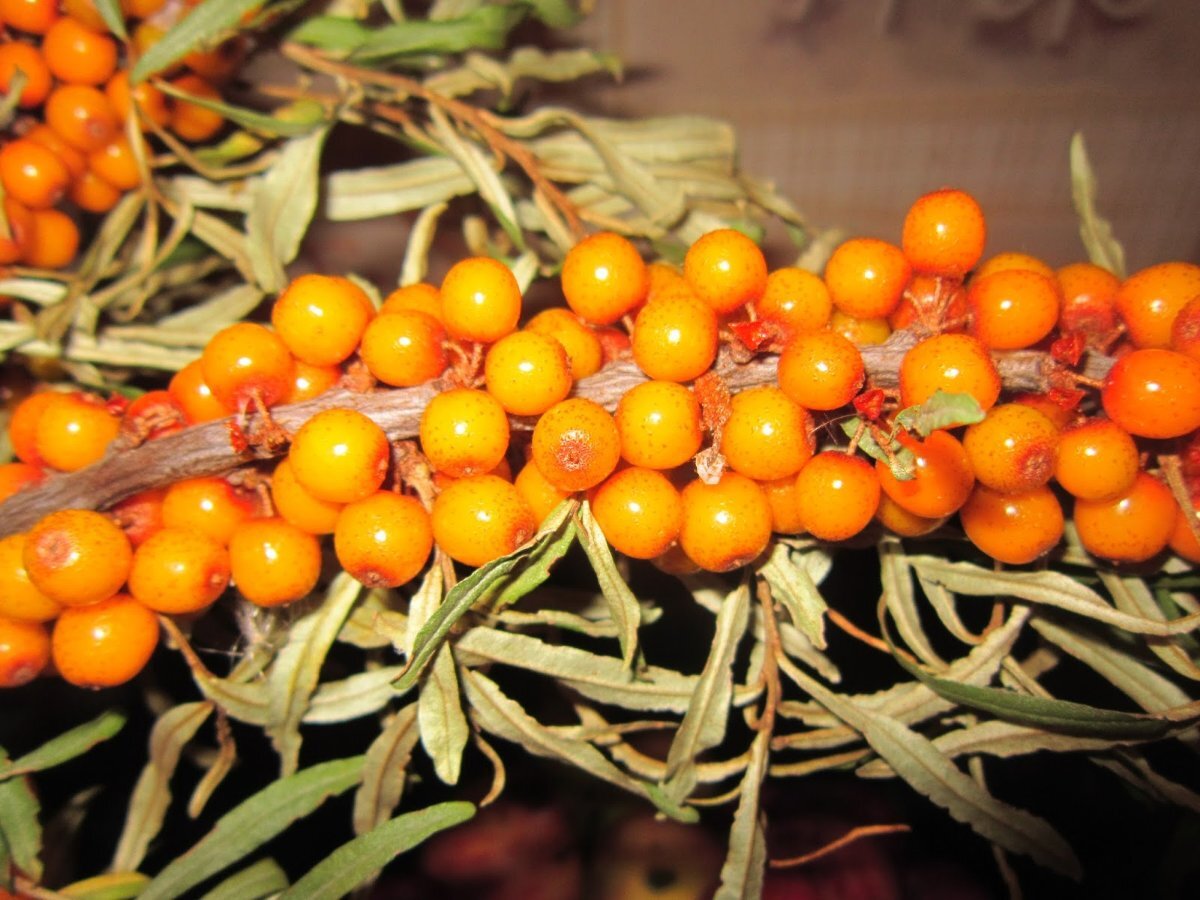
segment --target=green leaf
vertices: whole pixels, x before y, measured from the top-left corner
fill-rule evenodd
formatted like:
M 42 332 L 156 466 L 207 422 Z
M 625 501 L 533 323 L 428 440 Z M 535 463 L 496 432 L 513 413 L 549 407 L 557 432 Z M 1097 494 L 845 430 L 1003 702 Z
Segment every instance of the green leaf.
M 576 517 L 580 542 L 588 558 L 605 599 L 608 604 L 611 616 L 618 629 L 618 636 L 625 665 L 631 667 L 637 651 L 638 629 L 640 623 L 641 609 L 637 599 L 617 570 L 611 551 L 602 530 L 591 511 L 589 502 L 585 501 L 579 509 Z
M 578 504 L 573 498 L 564 501 L 546 517 L 540 531 L 558 534 L 555 539 L 545 542 L 540 542 L 536 550 L 531 553 L 526 564 L 518 575 L 508 582 L 491 603 L 493 611 L 501 611 L 532 592 L 549 578 L 554 565 L 570 550 L 578 536 L 578 530 L 573 516 Z
M 0 782 L 22 775 L 54 767 L 82 755 L 97 744 L 109 739 L 119 732 L 126 722 L 126 716 L 119 711 L 109 710 L 90 722 L 77 726 L 46 742 L 38 748 L 7 764 L 0 765 Z
M 233 123 L 260 136 L 271 138 L 291 138 L 307 136 L 329 124 L 324 107 L 312 100 L 300 100 L 280 108 L 273 115 L 259 112 L 222 101 L 192 94 L 166 81 L 154 85 L 164 93 L 216 113 Z
M 124 40 L 128 38 L 128 33 L 125 27 L 123 13 L 118 0 L 93 0 L 93 5 L 111 32 L 118 37 Z
M 203 4 L 193 7 L 189 13 L 140 56 L 130 73 L 130 84 L 136 85 L 152 75 L 168 68 L 194 49 L 216 38 L 237 24 L 242 15 L 261 6 L 263 0 L 205 0 Z
M 985 417 L 985 412 L 973 396 L 966 393 L 951 393 L 938 389 L 925 403 L 902 410 L 895 417 L 895 422 L 908 430 L 916 432 L 922 437 L 927 437 L 934 431 L 978 423 Z
M 739 900 L 761 896 L 767 859 L 767 841 L 760 806 L 761 785 L 769 764 L 771 733 L 765 729 L 756 735 L 750 751 L 750 762 L 740 783 L 738 804 L 729 833 L 727 854 L 720 873 L 720 886 L 713 900 Z
M 399 816 L 384 823 L 372 831 L 348 841 L 319 863 L 280 896 L 280 900 L 340 900 L 368 881 L 396 856 L 418 845 L 435 833 L 471 820 L 475 813 L 475 805 L 462 801 L 451 801 Z
M 287 888 L 289 881 L 286 873 L 274 859 L 264 858 L 239 871 L 223 880 L 212 889 L 204 894 L 201 900 L 255 900 L 275 895 Z
M 917 607 L 910 569 L 902 544 L 897 538 L 888 536 L 880 540 L 878 547 L 884 602 L 895 619 L 901 635 L 910 648 L 925 662 L 943 669 L 947 666 L 930 644 L 923 628 Z
M 1096 211 L 1097 184 L 1087 153 L 1082 133 L 1076 132 L 1072 137 L 1070 145 L 1070 164 L 1073 202 L 1080 221 L 1080 237 L 1091 262 L 1108 270 L 1122 280 L 1126 274 L 1124 249 L 1115 238 L 1111 224 Z
M 533 15 L 552 28 L 568 28 L 578 23 L 583 19 L 583 15 L 570 0 L 522 0 L 531 7 Z
M 367 31 L 366 39 L 353 49 L 350 58 L 357 62 L 377 63 L 420 54 L 454 54 L 474 49 L 499 50 L 504 48 L 510 30 L 526 17 L 527 11 L 521 3 L 508 6 L 490 5 L 479 8 L 459 18 L 437 21 L 415 19 Z
M 339 680 L 319 684 L 312 695 L 308 708 L 302 720 L 304 724 L 336 724 L 376 713 L 400 695 L 394 687 L 394 681 L 402 670 L 402 666 L 387 666 L 363 671 Z
M 138 900 L 169 900 L 177 897 L 256 850 L 285 830 L 291 823 L 312 813 L 328 798 L 345 792 L 360 780 L 364 757 L 358 756 L 319 764 L 273 782 L 220 818 L 209 833 L 188 851 L 176 857 L 149 884 Z
M 885 435 L 886 439 L 882 445 L 870 430 L 862 430 L 863 420 L 856 416 L 840 423 L 843 432 L 852 439 L 858 437 L 858 449 L 873 459 L 884 462 L 889 468 L 893 477 L 901 481 L 912 480 L 915 476 L 915 455 L 911 450 L 904 446 L 893 436 Z
M 304 18 L 300 25 L 288 35 L 289 40 L 326 50 L 348 52 L 362 45 L 370 37 L 371 29 L 352 18 L 337 16 L 312 16 Z
M 40 805 L 27 778 L 13 778 L 0 783 L 0 862 L 8 861 L 36 882 L 40 881 L 43 869 L 40 854 L 42 839 L 42 829 L 39 819 Z M 7 757 L 0 750 L 0 761 L 6 761 Z M 7 866 L 0 873 L 7 874 Z
M 444 644 L 440 649 L 421 684 L 418 703 L 418 719 L 421 742 L 434 764 L 435 772 L 445 784 L 452 785 L 457 783 L 461 771 L 462 755 L 469 736 L 469 728 L 462 707 L 451 644 Z
M 1124 612 L 1154 620 L 1165 621 L 1166 615 L 1144 580 L 1136 577 L 1122 577 L 1112 572 L 1100 570 L 1098 574 L 1102 583 L 1108 591 L 1118 609 Z M 1200 669 L 1182 644 L 1181 636 L 1173 639 L 1163 638 L 1147 638 L 1147 646 L 1155 655 L 1178 674 L 1192 680 L 1200 680 Z
M 150 880 L 149 876 L 136 872 L 110 872 L 77 881 L 57 890 L 55 896 L 80 900 L 131 900 L 139 895 Z
M 417 704 L 410 703 L 394 714 L 368 748 L 363 769 L 362 782 L 355 794 L 353 812 L 354 831 L 358 834 L 365 834 L 384 822 L 391 816 L 402 797 L 412 752 L 419 737 L 419 730 L 416 726 Z
M 793 623 L 817 649 L 826 648 L 825 631 L 825 614 L 828 607 L 814 580 L 802 564 L 797 564 L 793 557 L 800 555 L 805 551 L 794 551 L 783 543 L 777 543 L 760 572 L 770 585 L 773 598 L 782 604 L 787 611 Z
M 475 184 L 455 159 L 438 156 L 418 158 L 389 166 L 334 171 L 325 179 L 323 212 L 331 221 L 350 221 L 372 219 L 429 207 L 475 192 Z

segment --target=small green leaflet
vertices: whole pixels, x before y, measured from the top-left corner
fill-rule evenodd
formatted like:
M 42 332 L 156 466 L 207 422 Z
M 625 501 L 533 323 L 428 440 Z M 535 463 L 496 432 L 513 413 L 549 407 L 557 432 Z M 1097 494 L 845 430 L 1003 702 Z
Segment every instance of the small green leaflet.
M 863 427 L 865 423 L 862 418 L 855 416 L 840 423 L 843 430 L 850 439 L 858 438 L 858 448 L 871 458 L 881 461 L 888 465 L 893 476 L 900 481 L 911 480 L 915 475 L 915 456 L 912 451 L 902 445 L 895 437 L 880 430 L 879 435 L 885 438 L 884 445 L 880 444 L 871 430 Z
M 897 413 L 895 420 L 897 424 L 910 431 L 917 432 L 922 438 L 927 437 L 934 431 L 978 423 L 985 417 L 985 412 L 973 396 L 966 393 L 949 393 L 939 389 L 924 403 L 918 406 L 909 407 Z
M 290 34 L 290 39 L 303 44 L 350 55 L 355 61 L 371 63 L 430 53 L 445 54 L 459 53 L 473 49 L 498 50 L 504 48 L 509 31 L 528 14 L 521 4 L 509 6 L 483 6 L 457 18 L 437 21 L 410 20 L 381 27 L 370 27 L 350 18 L 331 16 L 319 16 L 307 19 Z
M 109 739 L 121 730 L 126 720 L 125 715 L 112 709 L 91 721 L 78 726 L 46 742 L 36 749 L 5 765 L 0 765 L 0 783 L 13 777 L 43 770 L 62 764 L 83 754 L 97 744 Z

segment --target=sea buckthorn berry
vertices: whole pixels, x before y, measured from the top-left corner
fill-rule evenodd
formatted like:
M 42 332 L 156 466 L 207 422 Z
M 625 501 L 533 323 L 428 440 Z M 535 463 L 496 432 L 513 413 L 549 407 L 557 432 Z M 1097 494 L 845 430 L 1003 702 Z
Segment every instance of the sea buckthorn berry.
M 1077 404 L 1063 401 L 1066 399 L 1051 393 L 1027 392 L 1016 395 L 1012 398 L 1012 402 L 1029 406 L 1039 411 L 1054 423 L 1057 428 L 1061 431 L 1073 425 L 1078 417 Z
M 699 479 L 690 480 L 681 493 L 683 516 L 679 534 L 679 544 L 688 558 L 703 569 L 718 572 L 730 571 L 751 562 L 765 550 L 770 540 L 772 525 L 770 505 L 763 490 L 755 481 L 732 471 L 725 471 L 717 483 L 709 484 Z
M 375 588 L 396 587 L 411 581 L 424 567 L 432 550 L 433 534 L 429 514 L 416 498 L 387 491 L 380 491 L 364 499 L 347 505 L 338 518 L 334 535 L 334 548 L 339 563 L 349 574 L 368 587 Z
M 136 19 L 145 19 L 151 17 L 166 5 L 166 0 L 119 0 L 119 5 L 122 12 L 128 17 Z
M 919 325 L 924 330 L 939 333 L 964 330 L 968 312 L 966 293 L 959 280 L 926 274 L 917 274 L 912 277 L 903 295 L 900 303 L 887 319 L 889 327 L 894 331 Z
M 510 432 L 507 416 L 499 401 L 486 392 L 468 388 L 457 388 L 434 395 L 421 415 L 419 434 L 422 450 L 434 469 L 455 477 L 486 474 L 502 460 L 509 446 Z
M 214 84 L 226 81 L 236 73 L 246 54 L 246 40 L 240 35 L 236 35 L 210 45 L 205 43 L 185 55 L 182 61 L 187 68 Z
M 942 334 L 925 339 L 906 352 L 899 371 L 901 402 L 904 407 L 919 405 L 931 398 L 938 389 L 950 393 L 969 393 L 985 412 L 995 404 L 1001 389 L 1000 377 L 986 347 L 976 337 L 960 334 Z
M 594 333 L 601 346 L 603 366 L 617 361 L 630 359 L 632 355 L 632 342 L 628 332 L 614 326 L 599 326 L 594 328 Z
M 884 343 L 890 336 L 892 329 L 887 318 L 856 318 L 836 309 L 830 318 L 828 327 L 831 332 L 838 334 L 857 346 Z
M 3 201 L 6 229 L 5 233 L 0 233 L 0 265 L 9 265 L 22 261 L 34 237 L 35 220 L 31 210 L 7 196 Z
M 681 382 L 690 381 L 707 371 L 716 357 L 719 336 L 717 313 L 689 291 L 678 291 L 661 295 L 647 302 L 636 315 L 631 347 L 635 362 L 648 377 L 659 380 Z
M 129 191 L 141 186 L 142 177 L 133 147 L 124 135 L 118 135 L 112 142 L 88 155 L 88 169 L 113 186 L 123 191 Z
M 29 395 L 20 401 L 13 410 L 8 423 L 8 437 L 14 453 L 20 461 L 38 466 L 45 464 L 36 448 L 36 436 L 37 424 L 46 409 L 60 394 L 53 391 L 42 391 Z
M 794 475 L 770 481 L 759 482 L 770 507 L 773 532 L 792 535 L 801 533 L 805 530 L 800 517 L 798 496 L 796 490 L 796 480 Z
M 1031 271 L 1050 279 L 1056 278 L 1054 269 L 1037 257 L 1022 252 L 1006 251 L 995 255 L 986 260 L 973 274 L 973 279 L 980 279 L 1000 271 L 1015 270 Z
M 51 658 L 50 636 L 44 625 L 38 622 L 17 620 L 0 616 L 0 687 L 5 688 L 19 687 L 30 682 L 45 669 Z
M 44 35 L 59 17 L 57 3 L 53 0 L 0 0 L 0 18 L 8 27 L 32 34 Z
M 197 359 L 187 364 L 172 377 L 168 386 L 168 391 L 183 411 L 189 423 L 196 424 L 226 417 L 230 413 L 212 392 L 203 376 L 201 361 Z
M 400 287 L 390 293 L 383 301 L 379 310 L 381 314 L 398 312 L 406 310 L 415 310 L 427 314 L 440 323 L 442 322 L 442 304 L 440 291 L 437 286 L 424 282 L 418 282 Z
M 656 470 L 631 467 L 615 472 L 597 487 L 590 499 L 592 511 L 609 544 L 619 552 L 636 559 L 651 559 L 660 555 L 676 540 L 682 524 L 683 506 L 679 492 L 664 475 Z
M 700 403 L 691 390 L 684 386 L 671 381 L 648 381 L 633 387 L 621 397 L 615 415 L 621 446 L 621 456 L 632 465 L 656 469 L 669 469 L 688 463 L 700 449 L 703 439 Z
M 14 41 L 10 41 L 0 47 L 0 93 L 8 94 L 16 71 L 20 70 L 25 76 L 26 80 L 18 100 L 18 105 L 23 108 L 30 109 L 40 106 L 49 94 L 52 84 L 52 76 L 43 56 L 38 49 L 30 45 Z
M 968 289 L 967 299 L 971 314 L 970 333 L 987 346 L 997 349 L 1019 349 L 1033 345 L 1052 331 L 1058 319 L 1060 301 L 1056 282 L 1032 271 L 1013 269 L 994 273 L 986 277 L 973 279 Z
M 551 484 L 534 463 L 528 463 L 522 468 L 513 481 L 514 486 L 533 514 L 539 526 L 558 505 L 571 496 L 572 492 L 564 491 Z
M 571 312 L 561 308 L 550 308 L 535 315 L 525 326 L 524 330 L 552 337 L 562 345 L 567 355 L 573 381 L 599 372 L 604 360 L 603 349 L 596 333 Z
M 204 381 L 219 401 L 230 411 L 243 409 L 256 399 L 268 406 L 278 403 L 290 392 L 293 382 L 294 362 L 288 348 L 278 336 L 262 325 L 250 322 L 240 322 L 222 329 L 210 338 L 203 351 L 200 362 Z
M 294 363 L 292 385 L 283 401 L 286 404 L 303 402 L 319 396 L 337 385 L 343 373 L 339 366 L 315 366 L 298 360 Z
M 123 592 L 90 606 L 65 610 L 55 623 L 51 637 L 52 657 L 56 671 L 65 681 L 78 687 L 91 688 L 113 687 L 129 681 L 143 670 L 153 654 L 158 642 L 159 626 L 155 613 Z
M 473 257 L 459 261 L 447 273 L 440 288 L 444 326 L 451 337 L 460 340 L 491 343 L 515 330 L 521 313 L 522 299 L 519 284 L 509 267 L 500 261 L 486 257 Z
M 120 127 L 117 115 L 105 94 L 93 86 L 64 84 L 53 89 L 45 101 L 44 114 L 46 123 L 70 145 L 85 153 L 100 149 L 116 137 Z
M 302 425 L 293 438 L 288 455 L 294 475 L 301 485 L 315 497 L 330 503 L 347 503 L 366 498 L 379 489 L 386 476 L 391 458 L 391 448 L 386 435 L 380 427 L 363 414 L 351 409 L 335 408 L 319 412 Z
M 170 103 L 170 117 L 168 126 L 179 138 L 192 143 L 203 143 L 215 137 L 224 126 L 225 120 L 220 113 L 189 100 L 173 96 Z M 219 102 L 221 98 L 220 92 L 209 82 L 198 75 L 186 74 L 170 80 L 171 86 L 193 98 Z
M 1062 488 L 1077 498 L 1095 501 L 1110 500 L 1123 494 L 1131 487 L 1140 468 L 1139 450 L 1128 432 L 1109 419 L 1093 418 L 1062 432 L 1057 445 L 1054 476 Z
M 83 25 L 99 33 L 108 32 L 108 27 L 95 5 L 94 0 L 60 0 L 60 7 L 63 14 L 73 18 Z
M 271 321 L 276 333 L 294 357 L 313 365 L 326 366 L 341 363 L 355 351 L 371 316 L 371 302 L 363 290 L 348 278 L 317 274 L 305 274 L 294 279 L 278 297 L 272 307 Z
M 33 224 L 24 253 L 24 262 L 31 267 L 53 270 L 65 268 L 75 258 L 80 241 L 79 229 L 74 220 L 59 208 L 32 210 Z
M 823 451 L 812 458 L 800 471 L 796 477 L 798 505 L 804 529 L 820 540 L 831 541 L 845 540 L 861 532 L 872 520 L 879 505 L 880 483 L 872 466 L 863 458 L 840 451 Z
M 1109 417 L 1127 431 L 1136 436 L 1151 438 L 1168 438 L 1182 436 L 1200 427 L 1200 361 L 1170 350 L 1154 349 L 1139 349 L 1119 358 L 1106 376 L 1101 393 L 1102 404 Z
M 150 537 L 135 551 L 128 581 L 128 591 L 136 600 L 154 611 L 169 614 L 193 613 L 207 608 L 223 593 L 230 580 L 229 553 L 225 546 L 201 532 L 189 529 L 163 528 Z
M 65 16 L 58 19 L 47 31 L 42 42 L 42 53 L 51 72 L 62 82 L 73 84 L 103 85 L 117 69 L 117 46 L 115 41 L 107 35 L 98 33 L 70 16 Z
M 533 431 L 531 461 L 538 466 L 547 480 L 564 491 L 582 491 L 594 487 L 613 472 L 621 456 L 621 441 L 613 416 L 597 403 L 583 398 L 568 398 L 553 406 L 541 416 Z
M 753 305 L 759 317 L 778 323 L 789 334 L 823 329 L 828 322 L 833 308 L 828 289 L 822 279 L 814 273 L 795 267 L 783 267 L 770 271 L 762 295 Z
M 26 533 L 16 533 L 0 539 L 0 617 L 21 621 L 44 622 L 56 618 L 64 607 L 41 592 L 30 580 L 24 564 L 24 553 L 27 537 Z
M 182 409 L 169 392 L 164 390 L 153 390 L 145 393 L 131 401 L 121 415 L 121 433 L 136 443 L 157 439 L 182 430 L 187 425 L 187 419 Z
M 1172 324 L 1182 307 L 1190 300 L 1200 294 L 1200 266 L 1185 262 L 1164 262 L 1141 270 L 1125 279 L 1118 290 L 1115 299 L 1116 308 L 1126 327 L 1128 336 L 1137 348 L 1165 348 L 1170 345 Z
M 132 551 L 128 538 L 114 522 L 98 512 L 80 509 L 66 509 L 47 514 L 29 530 L 23 553 L 23 561 L 30 580 L 45 596 L 64 606 L 84 606 L 113 596 L 124 584 L 130 570 Z
M 276 465 L 271 480 L 271 496 L 277 514 L 286 521 L 312 534 L 332 534 L 343 504 L 327 502 L 312 495 L 296 478 L 289 459 L 285 457 Z
M 109 445 L 119 434 L 120 420 L 109 411 L 100 399 L 90 395 L 71 393 L 56 394 L 38 419 L 35 433 L 36 453 L 45 465 L 61 471 L 78 471 L 103 457 Z
M 975 477 L 966 452 L 957 439 L 944 431 L 935 431 L 922 441 L 907 433 L 900 433 L 897 438 L 901 445 L 914 454 L 913 478 L 906 480 L 897 479 L 884 461 L 876 461 L 876 472 L 883 492 L 897 505 L 915 515 L 927 519 L 940 519 L 955 513 L 966 501 L 975 485 Z
M 27 486 L 38 483 L 43 480 L 45 473 L 40 467 L 21 462 L 0 464 L 0 503 Z
M 73 179 L 68 190 L 68 199 L 82 210 L 93 213 L 102 214 L 112 209 L 122 197 L 122 191 L 118 189 L 91 170 L 87 170 Z
M 503 337 L 490 347 L 485 359 L 484 372 L 487 390 L 509 414 L 529 416 L 539 415 L 571 393 L 572 381 L 569 362 L 563 346 L 551 337 L 527 331 L 518 331 Z
M 0 150 L 0 180 L 7 195 L 33 210 L 46 209 L 57 203 L 64 196 L 70 181 L 70 174 L 64 164 L 50 149 L 27 139 L 18 139 L 5 144 Z
M 1081 544 L 1091 554 L 1115 562 L 1135 563 L 1150 559 L 1166 548 L 1174 529 L 1178 506 L 1169 488 L 1157 479 L 1145 472 L 1139 472 L 1130 488 L 1118 497 L 1107 500 L 1076 500 L 1073 518 Z
M 1000 492 L 1016 493 L 1046 484 L 1054 473 L 1059 430 L 1044 414 L 1024 404 L 1011 403 L 993 407 L 982 421 L 968 427 L 963 438 L 963 445 L 977 481 Z
M 814 448 L 812 419 L 808 412 L 780 389 L 768 386 L 760 386 L 741 391 L 732 398 L 730 414 L 722 431 L 721 450 L 732 469 L 757 481 L 767 481 L 795 475 L 812 455 Z
M 568 306 L 584 320 L 598 324 L 610 324 L 631 311 L 645 299 L 649 286 L 646 264 L 635 246 L 627 238 L 612 232 L 601 232 L 586 237 L 569 250 L 564 260 L 561 275 L 561 286 Z
M 719 229 L 704 234 L 690 245 L 684 259 L 684 277 L 697 297 L 721 315 L 732 313 L 746 304 L 759 300 L 765 289 L 768 275 L 766 261 L 759 246 L 746 235 L 734 229 Z
M 164 526 L 198 531 L 207 535 L 223 545 L 227 545 L 236 527 L 253 516 L 254 508 L 250 496 L 241 492 L 224 479 L 216 476 L 204 476 L 176 482 L 169 487 L 163 500 L 162 517 Z
M 1169 541 L 1169 547 L 1175 554 L 1193 563 L 1200 563 L 1200 543 L 1190 525 L 1188 513 L 1181 507 L 1177 506 L 1176 519 Z
M 1002 563 L 1017 565 L 1029 563 L 1047 553 L 1057 545 L 1063 535 L 1064 523 L 1062 509 L 1052 490 L 1044 486 L 1014 494 L 998 492 L 978 484 L 959 514 L 961 524 L 972 543 L 985 554 Z
M 648 283 L 647 300 L 666 292 L 678 290 L 689 290 L 686 279 L 677 267 L 669 263 L 659 261 L 647 264 L 647 273 Z
M 153 488 L 130 495 L 113 506 L 109 512 L 110 516 L 124 532 L 135 550 L 152 535 L 164 527 L 163 520 L 163 509 L 167 488 Z
M 439 548 L 457 562 L 476 568 L 514 551 L 532 537 L 536 531 L 538 521 L 514 485 L 494 475 L 478 475 L 458 479 L 436 496 L 432 510 L 431 519 L 434 540 Z
M 271 607 L 287 604 L 303 598 L 313 590 L 319 578 L 321 565 L 321 550 L 318 538 L 277 517 L 246 520 L 236 527 L 229 541 L 229 557 L 232 580 L 239 592 L 248 600 L 258 606 Z
M 1104 337 L 1112 332 L 1117 322 L 1115 299 L 1121 281 L 1108 270 L 1089 262 L 1077 262 L 1059 268 L 1056 273 L 1061 302 L 1058 325 L 1059 329 L 1064 332 L 1079 331 L 1096 338 Z
M 852 316 L 862 319 L 886 317 L 895 309 L 912 274 L 911 266 L 901 249 L 887 242 L 871 238 L 853 238 L 842 243 L 833 253 L 826 265 L 824 276 L 834 306 Z
M 166 95 L 149 82 L 143 81 L 130 89 L 128 72 L 122 69 L 116 72 L 105 85 L 104 91 L 116 115 L 121 122 L 127 121 L 131 113 L 136 112 L 140 129 L 147 130 L 151 123 L 165 129 L 171 120 L 171 109 Z
M 931 533 L 944 524 L 948 517 L 928 518 L 916 514 L 897 503 L 886 491 L 880 495 L 880 503 L 875 515 L 876 520 L 891 532 L 901 537 L 915 538 Z
M 778 363 L 777 380 L 784 393 L 801 406 L 813 410 L 835 410 L 849 403 L 864 385 L 865 373 L 862 357 L 857 347 L 841 335 L 830 331 L 800 333 L 785 346 Z
M 1171 334 L 1170 349 L 1196 359 L 1200 359 L 1200 294 L 1185 304 L 1179 311 L 1172 325 Z
M 982 255 L 986 239 L 986 220 L 978 202 L 968 193 L 955 189 L 942 189 L 922 195 L 908 210 L 903 224 L 902 249 L 914 270 L 924 273 L 961 278 L 977 264 Z

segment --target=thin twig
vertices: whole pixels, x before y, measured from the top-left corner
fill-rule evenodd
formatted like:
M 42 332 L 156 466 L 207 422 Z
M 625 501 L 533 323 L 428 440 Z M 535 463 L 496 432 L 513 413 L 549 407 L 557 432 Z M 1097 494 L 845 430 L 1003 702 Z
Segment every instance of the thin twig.
M 781 859 L 770 859 L 769 868 L 780 869 L 804 865 L 831 854 L 860 839 L 887 834 L 904 833 L 911 831 L 910 825 L 892 824 L 856 826 L 837 839 L 815 850 L 800 856 Z

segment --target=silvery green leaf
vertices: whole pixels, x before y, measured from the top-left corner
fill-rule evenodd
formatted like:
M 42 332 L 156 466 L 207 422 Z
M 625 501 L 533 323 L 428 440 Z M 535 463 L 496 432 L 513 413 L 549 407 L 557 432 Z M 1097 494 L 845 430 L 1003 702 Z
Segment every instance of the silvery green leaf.
M 418 704 L 418 722 L 422 746 L 433 762 L 438 777 L 446 784 L 452 785 L 457 783 L 461 770 L 462 754 L 469 736 L 469 728 L 462 707 L 454 657 L 451 644 L 443 644 L 434 659 L 420 685 Z
M 985 413 L 976 399 L 968 393 L 948 393 L 938 388 L 929 399 L 922 404 L 904 409 L 897 413 L 895 419 L 897 424 L 926 438 L 934 431 L 978 423 L 985 417 Z
M 253 203 L 253 195 L 247 188 L 247 179 L 240 179 L 232 181 L 217 182 L 197 175 L 181 174 L 162 181 L 161 188 L 167 196 L 179 202 L 184 202 L 198 209 L 209 209 L 229 212 L 246 213 Z
M 233 123 L 265 137 L 276 138 L 282 137 L 291 138 L 305 136 L 329 124 L 323 106 L 311 101 L 301 100 L 282 108 L 274 116 L 206 97 L 190 94 L 167 81 L 162 81 L 157 85 L 164 93 L 218 114 Z
M 1127 613 L 1158 621 L 1166 621 L 1166 616 L 1143 579 L 1134 577 L 1122 577 L 1113 572 L 1098 570 L 1099 577 L 1118 609 Z M 1167 638 L 1146 638 L 1147 647 L 1161 660 L 1178 674 L 1192 680 L 1200 680 L 1200 669 L 1186 650 L 1175 640 Z
M 585 501 L 579 508 L 576 517 L 579 540 L 588 558 L 605 599 L 609 606 L 611 618 L 617 626 L 623 661 L 627 667 L 632 665 L 636 653 L 641 610 L 639 603 L 618 571 L 610 549 L 602 530 L 591 511 L 589 503 Z
M 67 294 L 67 286 L 61 282 L 32 278 L 2 278 L 0 282 L 0 293 L 34 303 L 40 306 L 49 306 L 61 302 Z
M 202 4 L 194 7 L 145 52 L 141 54 L 130 72 L 130 85 L 136 85 L 150 76 L 166 69 L 190 52 L 205 43 L 218 37 L 237 24 L 242 15 L 255 9 L 261 5 L 261 0 L 207 0 Z
M 323 213 L 332 221 L 344 221 L 372 219 L 432 206 L 474 192 L 475 184 L 455 160 L 447 157 L 423 157 L 393 165 L 336 171 L 325 178 Z
M 912 583 L 912 576 L 902 544 L 896 537 L 885 536 L 880 540 L 878 547 L 884 601 L 906 643 L 922 661 L 941 670 L 947 665 L 931 646 L 922 626 Z
M 942 623 L 950 633 L 963 642 L 969 644 L 973 644 L 977 641 L 977 637 L 973 635 L 962 621 L 956 608 L 954 595 L 942 585 L 917 576 L 923 592 Z
M 287 874 L 275 860 L 268 857 L 261 859 L 224 879 L 211 890 L 205 893 L 199 900 L 256 900 L 260 898 L 273 897 L 289 885 Z
M 334 724 L 373 714 L 386 707 L 390 701 L 400 696 L 393 684 L 402 667 L 397 665 L 365 670 L 340 680 L 320 683 L 312 694 L 308 708 L 301 721 L 305 724 Z
M 794 564 L 790 548 L 778 542 L 760 571 L 771 587 L 773 597 L 785 607 L 793 623 L 817 649 L 824 649 L 826 645 L 824 630 L 824 615 L 827 609 L 827 604 L 807 570 Z
M 448 203 L 443 200 L 422 209 L 415 220 L 410 231 L 401 268 L 399 283 L 403 285 L 411 285 L 423 281 L 427 274 L 429 254 L 437 231 L 437 226 L 441 216 L 448 208 Z
M 763 730 L 757 734 L 751 747 L 749 764 L 743 776 L 739 792 L 739 799 L 729 834 L 727 854 L 720 875 L 720 886 L 713 900 L 739 900 L 761 896 L 767 859 L 767 845 L 763 817 L 760 807 L 761 784 L 767 772 L 771 735 L 769 731 Z
M 1076 132 L 1072 137 L 1070 148 L 1070 164 L 1073 202 L 1080 221 L 1080 235 L 1085 249 L 1091 262 L 1108 270 L 1119 278 L 1125 278 L 1125 259 L 1123 247 L 1115 238 L 1111 224 L 1096 211 L 1097 184 L 1086 150 L 1082 133 Z
M 416 723 L 417 705 L 411 702 L 399 710 L 388 720 L 367 751 L 360 785 L 354 797 L 353 819 L 355 834 L 366 833 L 391 817 L 402 797 L 412 752 L 419 738 L 419 730 Z
M 0 782 L 0 862 L 13 865 L 35 881 L 40 880 L 44 868 L 40 856 L 42 841 L 42 828 L 39 820 L 40 804 L 29 780 L 16 778 Z M 8 763 L 7 755 L 0 748 L 0 764 Z

